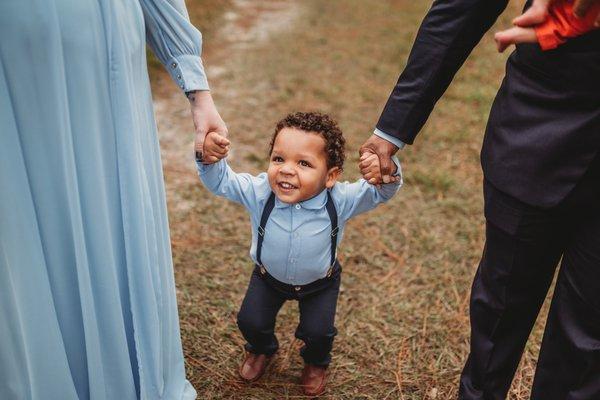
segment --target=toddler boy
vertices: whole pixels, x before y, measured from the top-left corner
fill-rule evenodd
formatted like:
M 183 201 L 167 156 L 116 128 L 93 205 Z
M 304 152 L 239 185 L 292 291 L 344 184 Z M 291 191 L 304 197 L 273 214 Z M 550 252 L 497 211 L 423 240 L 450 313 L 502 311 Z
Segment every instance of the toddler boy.
M 304 393 L 314 397 L 325 389 L 326 369 L 331 360 L 330 353 L 336 331 L 334 320 L 341 276 L 341 266 L 336 257 L 336 248 L 342 237 L 346 223 L 351 217 L 367 211 L 390 199 L 402 184 L 400 163 L 394 158 L 396 169 L 394 181 L 375 187 L 363 179 L 353 183 L 337 183 L 343 167 L 345 141 L 337 124 L 325 114 L 298 112 L 287 116 L 278 123 L 270 143 L 268 172 L 255 176 L 245 173 L 236 173 L 226 164 L 225 157 L 230 142 L 213 132 L 207 136 L 204 146 L 205 151 L 222 159 L 208 166 L 197 160 L 198 173 L 205 186 L 213 193 L 244 205 L 250 214 L 252 226 L 252 243 L 250 255 L 255 265 L 246 294 L 238 314 L 238 326 L 246 341 L 246 357 L 239 370 L 240 376 L 247 381 L 254 381 L 260 378 L 278 348 L 278 342 L 274 332 L 276 315 L 286 300 L 298 300 L 301 319 L 294 335 L 305 343 L 300 353 L 305 363 L 301 381 Z M 379 175 L 379 163 L 376 154 L 361 158 L 361 165 L 369 169 L 368 177 Z

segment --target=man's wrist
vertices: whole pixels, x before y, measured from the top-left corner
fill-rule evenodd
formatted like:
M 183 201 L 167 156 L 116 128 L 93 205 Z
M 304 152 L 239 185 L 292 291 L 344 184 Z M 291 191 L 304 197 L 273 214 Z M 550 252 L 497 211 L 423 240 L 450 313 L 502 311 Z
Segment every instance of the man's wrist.
M 377 128 L 376 128 L 373 133 L 375 135 L 393 144 L 400 150 L 404 148 L 406 144 L 399 139 L 382 131 Z

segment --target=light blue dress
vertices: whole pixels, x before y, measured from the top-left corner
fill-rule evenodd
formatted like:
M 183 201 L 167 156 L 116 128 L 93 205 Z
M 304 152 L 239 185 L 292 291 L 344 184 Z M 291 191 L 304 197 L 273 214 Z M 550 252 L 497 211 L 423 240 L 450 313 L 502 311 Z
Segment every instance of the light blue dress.
M 189 23 L 183 0 L 0 0 L 0 400 L 64 400 L 193 399 L 197 394 L 185 378 L 174 283 L 163 180 L 145 57 L 146 40 L 183 90 L 208 89 L 200 58 L 201 34 Z

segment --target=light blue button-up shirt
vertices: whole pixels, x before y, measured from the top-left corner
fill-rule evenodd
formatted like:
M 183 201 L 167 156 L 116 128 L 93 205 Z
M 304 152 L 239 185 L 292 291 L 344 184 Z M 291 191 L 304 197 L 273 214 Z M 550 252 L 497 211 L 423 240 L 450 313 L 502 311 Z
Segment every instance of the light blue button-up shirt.
M 274 208 L 266 225 L 261 258 L 264 266 L 271 275 L 281 282 L 294 285 L 304 285 L 326 276 L 331 258 L 331 223 L 326 209 L 327 189 L 310 199 L 295 204 L 285 203 L 276 198 Z M 249 211 L 252 227 L 252 241 L 250 256 L 256 264 L 257 231 L 264 206 L 271 192 L 266 172 L 255 176 L 245 173 L 237 173 L 232 170 L 224 159 L 210 165 L 197 164 L 198 173 L 205 186 L 212 192 L 241 204 Z M 338 216 L 338 245 L 341 241 L 346 222 L 354 216 L 372 209 L 391 198 L 402 185 L 402 181 L 382 185 L 378 188 L 361 179 L 353 183 L 339 182 L 330 190 Z M 398 169 L 397 174 L 401 176 L 400 165 L 397 158 L 392 157 Z

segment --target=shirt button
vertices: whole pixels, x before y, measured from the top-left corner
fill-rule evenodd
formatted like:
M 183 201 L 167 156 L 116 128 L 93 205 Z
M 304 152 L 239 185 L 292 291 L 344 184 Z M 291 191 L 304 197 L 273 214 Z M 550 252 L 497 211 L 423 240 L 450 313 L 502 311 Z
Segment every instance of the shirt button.
M 180 80 L 181 80 L 182 76 L 181 75 L 177 75 L 177 79 Z
M 300 209 L 302 207 L 298 204 L 296 204 L 295 207 L 296 209 Z
M 174 70 L 177 66 L 177 63 L 173 62 L 171 65 L 171 66 Z

